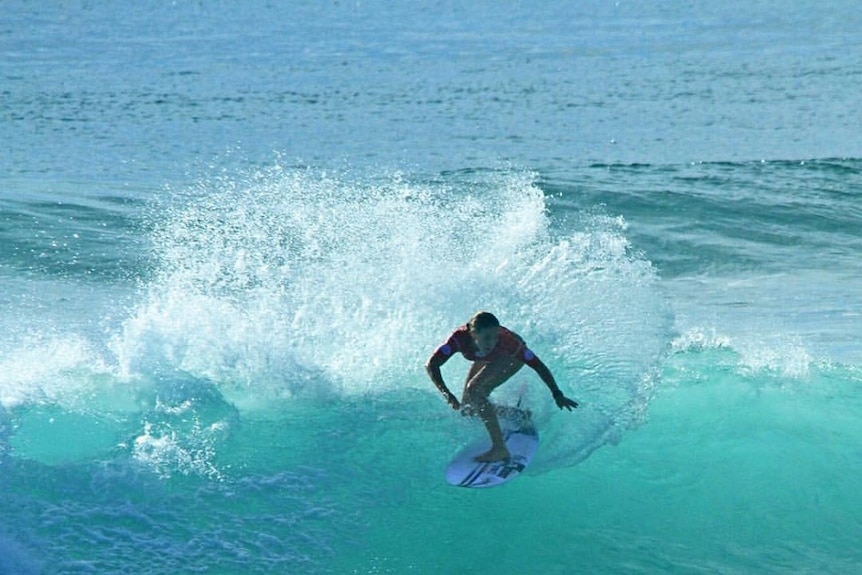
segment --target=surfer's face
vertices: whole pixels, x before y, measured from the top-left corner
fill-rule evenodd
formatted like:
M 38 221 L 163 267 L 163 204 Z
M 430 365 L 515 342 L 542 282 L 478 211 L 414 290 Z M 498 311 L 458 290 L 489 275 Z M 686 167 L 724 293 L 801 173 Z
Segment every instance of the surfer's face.
M 487 327 L 479 330 L 471 330 L 471 335 L 480 353 L 484 355 L 492 351 L 498 341 L 499 327 Z

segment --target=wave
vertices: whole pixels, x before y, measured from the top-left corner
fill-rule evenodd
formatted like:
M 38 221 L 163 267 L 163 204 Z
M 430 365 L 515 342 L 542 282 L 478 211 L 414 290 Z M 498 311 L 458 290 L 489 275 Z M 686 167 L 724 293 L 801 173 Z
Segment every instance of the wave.
M 12 369 L 0 388 L 3 405 L 44 432 L 58 416 L 46 405 L 82 415 L 98 440 L 80 454 L 125 453 L 163 475 L 192 473 L 219 478 L 219 448 L 242 420 L 283 416 L 291 404 L 319 406 L 365 401 L 369 412 L 396 419 L 426 410 L 446 414 L 421 366 L 438 343 L 477 309 L 491 309 L 528 341 L 551 367 L 566 392 L 584 404 L 576 418 L 551 417 L 553 403 L 537 377 L 525 377 L 527 397 L 555 440 L 545 454 L 545 466 L 571 465 L 641 420 L 656 384 L 655 368 L 666 347 L 670 321 L 654 267 L 633 249 L 626 237 L 627 221 L 599 210 L 564 219 L 553 218 L 535 173 L 513 170 L 463 172 L 411 179 L 401 174 L 356 174 L 275 165 L 267 169 L 203 180 L 160 201 L 150 213 L 153 268 L 118 324 L 102 333 L 60 332 L 11 342 L 6 362 L 24 362 L 34 371 Z M 45 462 L 64 460 L 54 448 L 32 444 L 28 453 Z M 456 390 L 467 366 L 454 361 L 446 365 L 448 382 Z M 28 452 L 27 441 L 13 437 L 18 454 Z M 98 433 L 103 423 L 115 433 Z M 46 363 L 33 360 L 43 355 L 53 358 Z
M 4 225 L 0 226 L 0 255 L 7 269 L 21 276 L 86 281 L 122 282 L 137 278 L 142 270 L 146 269 L 138 216 L 145 204 L 133 194 L 122 196 L 116 192 L 106 192 L 97 186 L 67 183 L 27 181 L 13 185 L 21 191 L 0 200 L 0 210 L 4 215 Z
M 331 561 L 349 561 L 349 547 L 365 545 L 373 530 L 410 529 L 420 546 L 415 516 L 434 515 L 436 524 L 473 524 L 514 494 L 527 522 L 535 501 L 572 501 L 572 491 L 590 491 L 592 506 L 615 516 L 619 501 L 640 501 L 633 517 L 648 523 L 670 508 L 691 509 L 718 495 L 730 533 L 746 533 L 753 499 L 765 504 L 756 517 L 769 530 L 808 533 L 809 514 L 787 516 L 787 509 L 816 509 L 822 497 L 853 501 L 852 469 L 858 468 L 859 367 L 839 362 L 802 328 L 846 317 L 795 301 L 792 313 L 773 293 L 789 294 L 786 275 L 663 278 L 637 238 L 641 222 L 583 198 L 577 210 L 561 207 L 577 190 L 556 195 L 534 173 L 515 170 L 472 170 L 429 176 L 338 172 L 277 166 L 265 170 L 225 175 L 170 194 L 153 207 L 147 225 L 152 263 L 131 295 L 109 282 L 86 286 L 87 306 L 34 305 L 9 317 L 30 319 L 26 327 L 3 330 L 0 374 L 0 515 L 30 531 L 0 536 L 0 567 L 23 572 L 121 570 L 131 561 L 156 574 L 219 563 L 227 570 L 332 572 Z M 446 408 L 421 368 L 435 346 L 478 308 L 490 308 L 530 342 L 581 408 L 559 413 L 539 379 L 527 370 L 494 394 L 501 403 L 524 397 L 544 438 L 527 480 L 464 511 L 457 489 L 439 498 L 444 464 L 460 445 L 483 433 L 481 425 Z M 824 510 L 819 526 L 835 534 L 852 532 L 853 515 L 837 504 Z M 446 380 L 457 390 L 468 364 L 456 359 L 444 365 Z M 843 291 L 836 290 L 828 309 L 841 310 Z M 579 502 L 562 520 L 584 516 Z
M 806 166 L 811 169 L 826 168 L 834 168 L 838 171 L 846 171 L 852 174 L 859 174 L 862 158 L 850 157 L 814 157 L 812 158 L 790 159 L 762 159 L 743 161 L 706 161 L 688 162 L 687 166 L 713 166 L 739 168 L 750 166 L 759 166 L 768 165 L 795 167 Z M 589 168 L 613 169 L 617 168 L 624 169 L 667 168 L 668 164 L 637 163 L 608 163 L 596 162 L 588 165 Z
M 825 159 L 808 161 L 774 161 L 731 163 L 596 165 L 579 172 L 576 179 L 546 177 L 539 183 L 559 208 L 581 210 L 602 204 L 612 213 L 623 213 L 632 224 L 628 236 L 648 257 L 664 279 L 706 274 L 735 276 L 741 273 L 780 273 L 813 267 L 811 254 L 816 254 L 819 269 L 859 269 L 855 255 L 862 246 L 858 222 L 862 219 L 858 199 L 862 166 L 858 159 Z

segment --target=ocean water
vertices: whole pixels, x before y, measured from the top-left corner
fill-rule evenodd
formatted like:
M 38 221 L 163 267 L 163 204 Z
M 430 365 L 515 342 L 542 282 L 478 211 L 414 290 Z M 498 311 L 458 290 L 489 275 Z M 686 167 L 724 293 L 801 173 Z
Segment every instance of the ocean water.
M 862 572 L 862 261 L 861 14 L 854 2 L 535 2 L 521 5 L 401 2 L 207 3 L 148 1 L 131 5 L 12 1 L 3 2 L 0 29 L 0 574 L 396 574 L 407 573 L 846 574 Z M 538 377 L 526 370 L 494 393 L 499 402 L 526 401 L 544 441 L 525 477 L 488 491 L 448 487 L 442 469 L 459 448 L 484 432 L 446 407 L 423 371 L 424 362 L 440 341 L 478 309 L 489 309 L 526 338 L 581 408 L 559 413 Z M 449 387 L 460 389 L 468 363 L 455 358 L 443 368 Z

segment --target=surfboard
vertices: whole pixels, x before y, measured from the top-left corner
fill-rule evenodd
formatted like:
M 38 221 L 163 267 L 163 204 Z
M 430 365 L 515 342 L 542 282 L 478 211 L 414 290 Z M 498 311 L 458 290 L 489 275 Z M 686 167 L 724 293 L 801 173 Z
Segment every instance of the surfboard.
M 449 485 L 471 488 L 481 488 L 497 486 L 512 480 L 524 471 L 537 451 L 539 444 L 539 436 L 529 412 L 516 407 L 498 406 L 498 415 L 506 444 L 511 456 L 508 460 L 493 462 L 477 462 L 474 458 L 492 448 L 490 438 L 486 437 L 467 446 L 457 453 L 446 469 L 446 478 Z

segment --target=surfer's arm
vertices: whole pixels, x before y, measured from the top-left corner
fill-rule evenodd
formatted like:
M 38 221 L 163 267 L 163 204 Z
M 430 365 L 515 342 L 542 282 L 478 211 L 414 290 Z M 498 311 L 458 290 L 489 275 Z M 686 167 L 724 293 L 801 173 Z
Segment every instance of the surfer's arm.
M 571 411 L 573 408 L 577 408 L 579 404 L 575 401 L 566 397 L 560 389 L 556 382 L 554 377 L 549 368 L 537 357 L 533 356 L 530 360 L 526 362 L 536 372 L 552 393 L 555 402 L 560 409 L 567 409 Z
M 444 354 L 437 350 L 431 357 L 426 364 L 426 370 L 431 380 L 447 401 L 452 408 L 456 410 L 460 409 L 460 403 L 455 395 L 448 388 L 443 379 L 440 366 L 448 360 L 449 356 Z

